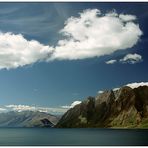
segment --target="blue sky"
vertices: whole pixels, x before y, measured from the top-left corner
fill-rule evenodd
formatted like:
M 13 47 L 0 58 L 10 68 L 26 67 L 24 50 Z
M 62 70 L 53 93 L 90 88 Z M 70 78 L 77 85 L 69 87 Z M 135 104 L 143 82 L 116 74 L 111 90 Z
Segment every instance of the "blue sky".
M 148 54 L 147 48 L 148 42 L 148 3 L 0 3 L 0 54 L 0 104 L 1 106 L 13 104 L 34 105 L 48 107 L 57 107 L 71 104 L 74 100 L 82 100 L 88 96 L 95 96 L 99 90 L 116 88 L 129 83 L 138 82 L 144 82 L 148 81 L 148 72 L 147 68 L 148 60 L 147 56 Z M 130 34 L 125 36 L 123 35 L 124 41 L 119 40 L 120 45 L 116 47 L 112 47 L 110 42 L 106 39 L 111 37 L 106 36 L 106 32 L 101 32 L 101 34 L 96 34 L 96 37 L 99 38 L 98 43 L 102 48 L 97 48 L 98 45 L 90 47 L 88 54 L 83 54 L 90 44 L 84 47 L 83 34 L 88 36 L 87 38 L 94 40 L 94 31 L 98 28 L 94 28 L 93 32 L 90 31 L 90 37 L 86 30 L 81 32 L 81 22 L 79 26 L 73 20 L 66 24 L 66 20 L 72 16 L 79 21 L 85 17 L 91 17 L 90 13 L 94 14 L 99 13 L 99 9 L 101 12 L 101 17 L 107 14 L 111 14 L 115 13 L 124 15 L 122 19 L 129 19 L 129 22 L 134 23 L 133 30 Z M 72 43 L 76 44 L 77 39 L 82 47 L 77 50 L 72 49 Z M 112 40 L 115 35 L 119 35 L 116 29 L 111 22 L 112 27 L 111 31 L 115 29 L 115 32 L 110 33 L 113 34 Z M 58 32 L 63 29 L 65 33 L 72 33 L 71 36 L 66 37 L 61 33 Z M 74 25 L 75 31 L 73 32 L 65 27 L 69 25 L 70 27 Z M 95 22 L 98 16 L 94 16 L 91 21 Z M 60 41 L 64 42 L 64 45 L 58 45 L 59 40 Z M 42 55 L 36 51 L 34 50 L 43 51 Z M 24 56 L 24 48 L 28 48 Z M 111 60 L 115 60 L 112 62 L 108 64 L 106 63 Z M 124 20 L 123 26 L 128 22 Z M 82 49 L 82 53 L 76 52 Z M 32 46 L 38 47 L 37 49 L 32 48 Z M 80 17 L 80 13 L 85 16 Z M 33 51 L 27 55 L 28 51 Z M 96 27 L 100 25 L 96 23 Z M 106 44 L 111 48 L 107 48 Z M 112 16 L 113 19 L 117 16 Z M 121 38 L 116 36 L 116 39 Z M 35 42 L 30 41 L 35 39 Z M 89 9 L 87 12 L 83 11 Z M 10 50 L 12 46 L 13 51 Z M 63 55 L 64 51 L 67 53 Z M 41 48 L 46 50 L 40 50 Z

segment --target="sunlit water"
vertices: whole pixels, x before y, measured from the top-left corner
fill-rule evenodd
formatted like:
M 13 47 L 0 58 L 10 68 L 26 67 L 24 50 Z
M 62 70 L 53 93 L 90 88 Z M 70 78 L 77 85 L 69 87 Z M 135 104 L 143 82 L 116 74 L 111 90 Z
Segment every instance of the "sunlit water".
M 0 144 L 1 146 L 5 145 L 9 146 L 10 145 L 16 146 L 18 145 L 23 146 L 28 145 L 32 146 L 39 145 L 41 146 L 46 145 L 54 145 L 58 146 L 59 145 L 63 146 L 70 145 L 68 146 L 73 146 L 80 145 L 78 146 L 85 145 L 91 146 L 96 145 L 144 145 L 148 145 L 148 130 L 133 130 L 105 129 L 64 129 L 44 128 L 0 128 Z

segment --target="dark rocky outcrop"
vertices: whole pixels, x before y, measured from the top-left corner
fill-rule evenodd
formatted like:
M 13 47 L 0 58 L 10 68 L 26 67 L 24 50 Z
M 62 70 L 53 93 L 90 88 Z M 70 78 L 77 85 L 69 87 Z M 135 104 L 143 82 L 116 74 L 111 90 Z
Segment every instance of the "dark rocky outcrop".
M 53 127 L 55 125 L 53 123 L 48 120 L 50 119 L 45 118 L 40 120 L 42 123 L 44 128 L 45 127 Z
M 101 94 L 95 97 L 89 97 L 81 103 L 70 109 L 64 114 L 56 126 L 57 127 L 61 128 L 62 127 L 93 127 L 107 127 L 134 128 L 143 128 L 148 127 L 148 86 L 141 86 L 137 88 L 133 89 L 127 86 L 125 86 L 115 91 L 109 90 L 111 91 L 105 91 Z

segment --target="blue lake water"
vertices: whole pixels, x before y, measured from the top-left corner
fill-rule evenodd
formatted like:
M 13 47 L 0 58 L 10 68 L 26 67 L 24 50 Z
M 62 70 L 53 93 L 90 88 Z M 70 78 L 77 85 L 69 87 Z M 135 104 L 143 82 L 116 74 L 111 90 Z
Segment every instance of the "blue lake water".
M 141 145 L 148 145 L 148 130 L 129 130 L 125 129 L 121 130 L 119 129 L 64 129 L 44 128 L 0 128 L 0 146 L 4 146 L 4 145 L 8 146 L 12 145 L 13 146 L 21 145 L 19 146 L 35 146 L 37 145 L 42 146 L 46 145 L 51 146 L 67 146 L 65 145 L 72 146 L 83 146 L 87 145 L 90 146 L 99 145 L 103 146 L 112 145 Z

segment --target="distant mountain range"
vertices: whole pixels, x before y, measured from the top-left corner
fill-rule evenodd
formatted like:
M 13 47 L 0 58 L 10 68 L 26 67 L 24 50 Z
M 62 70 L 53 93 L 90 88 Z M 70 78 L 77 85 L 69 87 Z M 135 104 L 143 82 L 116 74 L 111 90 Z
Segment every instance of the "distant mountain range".
M 59 119 L 59 117 L 46 113 L 37 111 L 23 111 L 19 112 L 15 111 L 9 111 L 11 112 L 4 113 L 0 113 L 0 127 L 53 127 L 56 123 L 57 125 L 57 123 Z
M 118 128 L 148 128 L 148 86 L 140 86 L 136 88 L 132 88 L 127 86 L 124 86 L 119 89 L 115 90 L 104 91 L 104 92 L 100 94 L 95 97 L 89 97 L 81 103 L 70 109 L 64 114 L 55 127 L 61 128 L 92 127 L 109 128 L 107 127 Z

